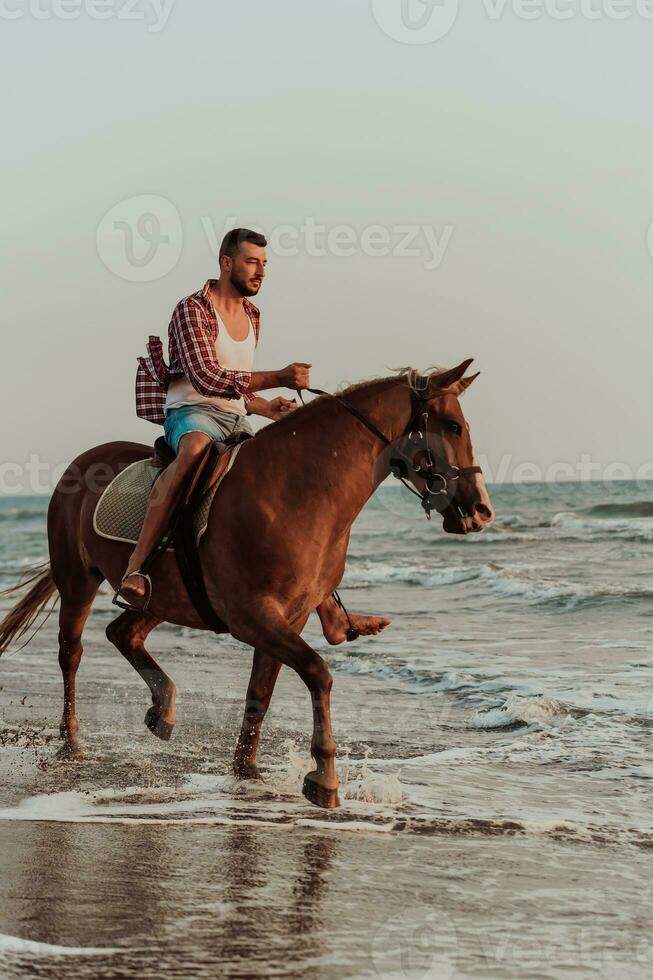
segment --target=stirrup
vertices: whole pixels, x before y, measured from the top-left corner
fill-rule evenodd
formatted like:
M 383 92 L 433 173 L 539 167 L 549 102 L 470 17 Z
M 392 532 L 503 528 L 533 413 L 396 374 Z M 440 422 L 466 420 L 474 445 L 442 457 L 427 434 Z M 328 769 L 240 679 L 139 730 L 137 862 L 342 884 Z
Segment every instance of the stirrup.
M 123 577 L 121 581 L 119 589 L 115 593 L 112 599 L 112 603 L 120 608 L 128 611 L 132 611 L 144 613 L 148 609 L 152 594 L 152 582 L 149 574 L 136 570 Z M 127 579 L 137 575 L 144 579 L 148 586 L 146 594 L 146 599 L 142 608 L 139 608 L 129 603 L 120 600 L 121 590 L 123 584 Z

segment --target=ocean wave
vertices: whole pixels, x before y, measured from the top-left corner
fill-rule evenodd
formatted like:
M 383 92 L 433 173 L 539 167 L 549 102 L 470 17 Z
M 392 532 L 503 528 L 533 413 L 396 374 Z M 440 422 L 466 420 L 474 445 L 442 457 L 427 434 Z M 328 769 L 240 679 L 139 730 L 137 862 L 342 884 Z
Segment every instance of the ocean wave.
M 502 526 L 493 523 L 479 534 L 462 539 L 476 547 L 483 544 L 488 545 L 521 543 L 527 542 L 529 543 L 543 541 L 542 533 L 532 533 L 539 525 L 518 525 Z M 446 542 L 448 539 L 438 539 Z M 527 530 L 530 526 L 531 530 Z
M 580 513 L 589 516 L 601 518 L 619 517 L 632 518 L 653 518 L 653 501 L 636 501 L 638 502 L 620 503 L 607 503 L 597 504 L 580 510 Z
M 19 558 L 5 559 L 0 559 L 0 572 L 6 572 L 21 573 L 32 566 L 37 566 L 47 561 L 48 557 L 45 555 L 32 555 Z
M 508 698 L 503 706 L 490 709 L 477 711 L 468 722 L 468 727 L 475 729 L 498 729 L 529 725 L 542 725 L 550 727 L 569 720 L 571 716 L 567 708 L 556 700 L 542 697 L 536 698 L 525 698 L 514 695 Z
M 491 527 L 495 527 L 497 526 L 506 528 L 518 526 L 524 526 L 524 519 L 518 515 L 509 513 L 507 514 L 497 514 Z
M 628 518 L 624 516 L 611 516 L 606 513 L 602 516 L 581 511 L 577 512 L 559 512 L 551 519 L 550 528 L 575 533 L 577 537 L 592 538 L 600 540 L 615 539 L 630 541 L 653 541 L 653 522 L 649 517 L 641 516 Z
M 15 522 L 26 521 L 36 519 L 44 519 L 47 515 L 47 507 L 38 509 L 28 508 L 12 508 L 8 510 L 0 510 L 0 522 Z
M 410 584 L 428 587 L 448 586 L 476 578 L 480 575 L 480 569 L 464 566 L 442 568 L 432 571 L 416 565 L 397 565 L 387 562 L 378 562 L 367 560 L 361 566 L 351 565 L 347 568 L 343 582 L 344 586 L 350 588 L 361 588 L 385 584 Z
M 556 578 L 543 578 L 537 566 L 504 565 L 489 563 L 475 567 L 467 566 L 440 567 L 432 571 L 423 566 L 393 564 L 389 562 L 374 562 L 370 560 L 348 567 L 342 586 L 353 589 L 398 584 L 419 586 L 427 588 L 447 587 L 473 581 L 503 597 L 521 599 L 536 604 L 561 605 L 571 607 L 600 601 L 648 599 L 653 595 L 653 588 L 609 582 L 600 582 L 589 584 L 575 583 Z
M 306 755 L 294 761 L 302 770 L 284 782 L 283 771 L 269 774 L 264 783 L 246 785 L 223 779 L 224 789 L 196 802 L 206 812 L 184 811 L 182 801 L 153 804 L 145 814 L 139 806 L 118 808 L 98 807 L 100 811 L 95 817 L 80 813 L 72 801 L 56 821 L 75 824 L 88 822 L 121 826 L 246 827 L 280 830 L 298 828 L 339 832 L 466 836 L 484 836 L 522 833 L 547 834 L 582 833 L 582 828 L 563 820 L 539 821 L 500 817 L 466 816 L 435 816 L 418 801 L 411 804 L 396 773 L 374 772 L 370 765 L 386 767 L 382 760 L 350 762 L 353 771 L 339 772 L 341 807 L 325 816 L 317 813 L 300 797 L 303 774 L 312 763 Z M 125 949 L 51 946 L 0 934 L 0 959 L 6 950 L 8 959 L 12 954 L 71 955 L 105 955 L 125 953 Z M 50 820 L 49 816 L 27 815 L 16 809 L 6 813 L 6 820 Z M 242 796 L 238 796 L 235 787 L 242 788 Z
M 472 675 L 464 672 L 431 669 L 410 664 L 393 662 L 364 654 L 355 656 L 350 653 L 331 653 L 328 657 L 330 668 L 349 674 L 372 677 L 387 681 L 406 683 L 423 691 L 437 693 L 460 692 L 472 689 L 483 689 L 484 683 Z
M 557 579 L 538 578 L 534 567 L 505 567 L 493 563 L 482 568 L 481 578 L 493 591 L 504 597 L 525 599 L 535 604 L 575 604 L 587 598 L 591 589 Z
M 653 593 L 652 587 L 616 584 L 611 582 L 600 582 L 593 584 L 573 583 L 558 579 L 547 579 L 538 577 L 536 568 L 532 566 L 507 568 L 496 564 L 492 564 L 484 567 L 481 576 L 495 592 L 506 597 L 522 598 L 535 604 L 561 605 L 571 608 L 581 605 L 604 601 L 636 600 L 652 598 Z

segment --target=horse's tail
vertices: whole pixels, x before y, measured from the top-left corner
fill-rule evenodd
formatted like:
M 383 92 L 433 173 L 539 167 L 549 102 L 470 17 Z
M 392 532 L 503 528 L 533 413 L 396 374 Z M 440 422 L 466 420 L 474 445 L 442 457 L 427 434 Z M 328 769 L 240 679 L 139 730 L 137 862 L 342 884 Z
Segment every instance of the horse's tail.
M 21 638 L 30 628 L 50 597 L 57 591 L 51 572 L 49 563 L 45 563 L 29 570 L 17 584 L 1 592 L 0 598 L 11 596 L 29 586 L 29 590 L 8 613 L 0 624 L 0 655 L 6 650 L 13 640 Z M 38 632 L 39 626 L 33 635 Z

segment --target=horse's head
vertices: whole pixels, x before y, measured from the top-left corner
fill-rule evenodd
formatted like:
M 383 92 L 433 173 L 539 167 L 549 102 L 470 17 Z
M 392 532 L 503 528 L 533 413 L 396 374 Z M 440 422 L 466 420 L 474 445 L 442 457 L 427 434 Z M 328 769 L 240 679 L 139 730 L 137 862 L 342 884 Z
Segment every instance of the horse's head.
M 420 493 L 428 487 L 437 492 L 430 497 L 432 506 L 443 517 L 443 529 L 449 533 L 464 534 L 480 531 L 495 518 L 484 479 L 477 462 L 468 424 L 458 399 L 479 375 L 464 376 L 473 359 L 468 359 L 453 369 L 436 372 L 426 377 L 409 376 L 414 389 L 414 403 L 416 410 L 402 448 L 404 454 L 412 463 L 410 478 Z

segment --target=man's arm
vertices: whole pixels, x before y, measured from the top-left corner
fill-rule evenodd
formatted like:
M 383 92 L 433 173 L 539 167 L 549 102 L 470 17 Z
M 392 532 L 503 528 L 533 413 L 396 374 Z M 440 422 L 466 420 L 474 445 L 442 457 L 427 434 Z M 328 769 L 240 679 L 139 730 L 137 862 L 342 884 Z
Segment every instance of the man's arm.
M 251 372 L 232 370 L 222 367 L 215 357 L 215 346 L 208 324 L 202 311 L 192 300 L 186 300 L 179 304 L 173 313 L 172 330 L 175 337 L 184 374 L 199 393 L 206 396 L 217 396 L 230 399 L 237 399 L 246 394 L 252 377 Z
M 247 394 L 252 395 L 256 392 L 273 388 L 282 387 L 298 390 L 310 387 L 310 372 L 311 364 L 301 363 L 294 363 L 281 370 L 277 371 L 259 371 L 251 373 L 251 379 L 246 390 Z
M 254 395 L 247 400 L 246 406 L 248 415 L 257 415 L 275 421 L 282 418 L 294 410 L 298 407 L 296 402 L 280 397 L 270 400 Z
M 243 396 L 250 414 L 260 414 L 270 418 L 278 418 L 289 409 L 284 406 L 293 404 L 284 399 L 276 399 L 271 402 L 256 398 L 256 392 L 277 387 L 288 387 L 296 390 L 308 387 L 310 383 L 310 364 L 294 363 L 281 370 L 252 372 L 231 370 L 223 367 L 216 359 L 213 338 L 203 312 L 192 300 L 185 300 L 174 310 L 172 325 L 184 373 L 196 390 L 202 395 L 236 399 Z M 252 406 L 252 401 L 258 401 L 258 409 Z M 274 404 L 274 409 L 265 408 Z
M 261 371 L 253 372 L 232 370 L 222 367 L 216 359 L 214 342 L 203 312 L 191 299 L 181 303 L 174 311 L 172 325 L 184 373 L 197 391 L 206 396 L 217 396 L 236 399 L 243 396 L 248 403 L 257 391 L 279 387 L 298 389 L 308 387 L 310 383 L 310 364 L 294 363 L 279 371 Z

